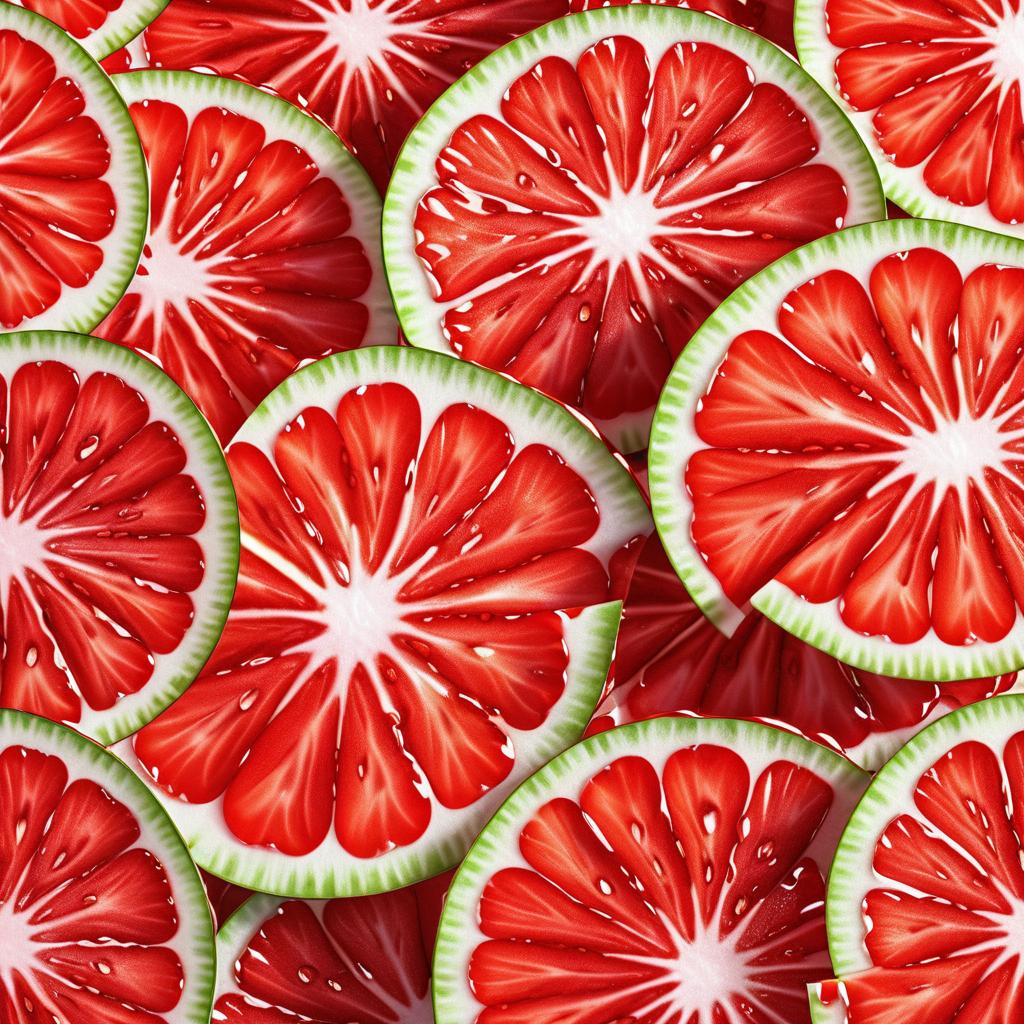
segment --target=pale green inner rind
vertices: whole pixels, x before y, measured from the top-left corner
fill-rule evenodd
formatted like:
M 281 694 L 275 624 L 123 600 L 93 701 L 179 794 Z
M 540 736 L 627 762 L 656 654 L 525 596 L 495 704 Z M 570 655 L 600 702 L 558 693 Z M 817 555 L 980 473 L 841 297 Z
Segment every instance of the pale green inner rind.
M 214 995 L 214 1003 L 229 992 L 242 991 L 234 972 L 234 965 L 262 923 L 269 919 L 285 900 L 280 897 L 255 892 L 241 904 L 220 927 L 216 935 L 217 965 L 216 987 Z
M 104 25 L 98 30 L 80 41 L 81 45 L 99 60 L 108 56 L 137 37 L 167 6 L 170 0 L 123 0 L 122 7 L 109 15 Z

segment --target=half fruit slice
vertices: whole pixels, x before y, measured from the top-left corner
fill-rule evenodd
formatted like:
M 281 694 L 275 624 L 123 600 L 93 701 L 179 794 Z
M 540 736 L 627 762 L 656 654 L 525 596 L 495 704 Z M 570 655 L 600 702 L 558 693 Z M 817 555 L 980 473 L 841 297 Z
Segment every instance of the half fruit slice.
M 147 210 L 146 168 L 139 142 L 122 98 L 103 71 L 78 44 L 46 18 L 6 2 L 0 5 L 0 268 L 0 332 L 33 328 L 90 331 L 116 303 L 136 268 L 145 233 Z
M 168 0 L 11 0 L 15 5 L 27 8 L 47 18 L 65 30 L 98 59 L 106 57 L 138 35 L 167 5 Z
M 853 228 L 812 244 L 773 265 L 724 304 L 678 360 L 659 405 L 650 449 L 652 506 L 666 550 L 698 605 L 727 633 L 734 631 L 751 605 L 809 643 L 858 668 L 891 676 L 938 680 L 974 679 L 1014 671 L 1024 663 L 1024 383 L 1018 353 L 1024 341 L 1024 245 L 1012 239 L 941 223 L 904 220 Z
M 135 354 L 93 338 L 67 334 L 31 332 L 0 338 L 0 550 L 0 584 L 4 645 L 0 675 L 0 704 L 70 724 L 107 744 L 135 731 L 170 703 L 198 674 L 219 636 L 231 598 L 238 564 L 237 510 L 227 468 L 215 437 L 192 403 L 161 370 Z
M 396 330 L 379 252 L 380 201 L 360 167 L 329 129 L 286 102 L 249 86 L 207 75 L 145 71 L 115 78 L 128 103 L 150 165 L 152 215 L 141 266 L 123 299 L 96 331 L 99 336 L 153 356 L 183 388 L 207 417 L 222 442 L 229 440 L 252 409 L 301 362 L 355 347 L 371 340 L 381 345 L 396 340 Z
M 1021 978 L 1021 921 L 1024 913 L 1024 696 L 1004 696 L 954 712 L 915 736 L 878 774 L 850 821 L 839 846 L 828 891 L 828 942 L 840 982 L 825 983 L 815 994 L 823 1009 L 819 1019 L 871 1024 L 910 1019 L 926 1024 L 1001 1024 L 1024 1019 L 1024 985 Z
M 953 709 L 1009 690 L 1017 681 L 1016 673 L 985 679 L 940 683 L 898 680 L 852 668 L 792 636 L 757 611 L 751 611 L 730 638 L 721 634 L 699 609 L 675 573 L 657 535 L 650 536 L 641 552 L 624 604 L 612 676 L 588 733 L 666 714 L 700 713 L 718 717 L 771 720 L 837 749 L 868 770 L 879 768 L 921 726 Z
M 430 990 L 431 962 L 438 922 L 451 875 L 447 873 L 406 889 L 378 895 L 327 901 L 284 900 L 271 896 L 253 895 L 218 933 L 218 980 L 214 1009 L 215 1019 L 226 1024 L 260 1024 L 297 1019 L 319 1022 L 350 1021 L 366 1024 L 433 1024 Z
M 582 410 L 622 451 L 645 448 L 654 405 L 673 360 L 705 317 L 745 278 L 791 249 L 840 226 L 882 217 L 882 197 L 869 156 L 836 107 L 796 64 L 772 45 L 717 18 L 672 7 L 631 5 L 585 12 L 546 26 L 495 53 L 444 95 L 409 136 L 386 199 L 384 234 L 388 275 L 405 335 L 415 345 L 452 353 L 503 372 Z
M 587 426 L 557 404 L 494 374 L 439 354 L 379 346 L 332 357 L 291 376 L 256 412 L 229 450 L 228 460 L 239 496 L 243 548 L 238 589 L 223 637 L 203 674 L 185 695 L 133 740 L 135 762 L 161 792 L 200 864 L 213 873 L 256 890 L 309 897 L 362 894 L 400 887 L 453 866 L 504 794 L 531 771 L 580 736 L 596 704 L 611 658 L 633 541 L 649 521 L 646 506 L 628 473 Z
M 866 776 L 839 755 L 802 738 L 763 725 L 725 720 L 665 718 L 627 726 L 590 738 L 561 755 L 520 787 L 489 823 L 456 876 L 444 908 L 434 963 L 434 1004 L 438 1024 L 598 1024 L 639 1021 L 714 1024 L 744 1020 L 796 1024 L 809 1020 L 805 986 L 830 970 L 825 937 L 824 880 L 843 824 L 866 783 Z
M 182 841 L 156 799 L 120 760 L 75 732 L 35 716 L 0 709 L 0 979 L 0 1019 L 15 1024 L 39 1021 L 168 1024 L 208 1024 L 213 995 L 215 951 L 212 922 L 201 882 Z
M 888 196 L 912 215 L 957 221 L 1006 234 L 1024 235 L 1024 168 L 1022 92 L 1024 85 L 1024 20 L 1018 0 L 797 0 L 795 22 L 796 40 L 802 64 L 837 98 L 869 146 L 878 166 Z

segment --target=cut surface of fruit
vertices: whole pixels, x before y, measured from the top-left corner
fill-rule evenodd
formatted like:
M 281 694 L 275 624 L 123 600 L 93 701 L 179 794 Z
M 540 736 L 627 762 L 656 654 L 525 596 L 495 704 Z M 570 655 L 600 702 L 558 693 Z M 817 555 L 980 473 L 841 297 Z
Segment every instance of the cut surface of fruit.
M 97 58 L 105 57 L 135 37 L 167 6 L 168 0 L 9 0 L 16 5 L 27 8 L 47 18 L 65 30 Z
M 676 574 L 657 536 L 652 534 L 643 547 L 625 601 L 610 684 L 588 731 L 593 732 L 661 715 L 695 713 L 719 717 L 769 720 L 793 728 L 811 739 L 834 747 L 868 770 L 878 769 L 922 725 L 960 706 L 1010 690 L 1016 683 L 1017 673 L 991 678 L 945 683 L 899 680 L 854 669 L 792 636 L 757 611 L 752 611 L 730 638 L 723 635 L 700 611 Z
M 434 1003 L 438 1024 L 602 1024 L 637 1021 L 647 1024 L 771 1024 L 809 1021 L 805 986 L 830 971 L 825 935 L 824 880 L 841 830 L 868 777 L 839 755 L 805 739 L 764 725 L 726 720 L 664 718 L 626 726 L 590 738 L 560 756 L 521 786 L 488 824 L 457 874 L 445 904 L 434 963 Z
M 386 344 L 398 337 L 379 254 L 380 200 L 361 168 L 327 128 L 289 104 L 249 86 L 208 75 L 148 71 L 117 76 L 150 164 L 151 222 L 139 270 L 120 303 L 94 332 L 100 336 L 152 356 L 181 385 L 208 418 L 222 443 L 230 439 L 252 409 L 301 362 L 368 343 Z
M 645 447 L 653 408 L 673 360 L 705 317 L 745 278 L 791 249 L 838 227 L 882 216 L 880 189 L 868 153 L 835 106 L 793 60 L 762 39 L 708 15 L 666 6 L 633 5 L 589 11 L 560 20 L 501 48 L 444 95 L 411 133 L 384 203 L 384 249 L 389 280 L 406 337 L 414 345 L 448 352 L 503 372 L 582 410 L 624 452 Z
M 199 876 L 178 833 L 155 798 L 119 759 L 73 731 L 35 716 L 0 709 L 0 1019 L 9 1024 L 50 1021 L 66 1024 L 208 1024 L 213 995 L 215 948 L 212 921 Z
M 353 1021 L 359 1024 L 433 1024 L 430 990 L 431 961 L 438 922 L 451 875 L 447 873 L 408 888 L 382 894 L 329 901 L 288 900 L 266 895 L 254 895 L 218 933 L 218 974 L 214 1018 L 227 1024 L 256 1024 L 297 1019 L 319 1022 Z
M 914 216 L 940 218 L 1015 235 L 1024 235 L 1024 114 L 1021 95 L 1024 84 L 1024 9 L 1017 0 L 797 0 L 795 22 L 796 40 L 802 64 L 837 98 L 870 147 L 889 197 Z
M 147 211 L 146 168 L 139 142 L 123 100 L 104 72 L 80 46 L 48 19 L 6 2 L 0 6 L 0 268 L 0 332 L 33 328 L 90 331 L 114 305 L 134 272 L 144 239 Z
M 260 892 L 315 897 L 363 894 L 397 888 L 454 865 L 497 803 L 525 775 L 579 737 L 591 715 L 608 669 L 635 540 L 649 519 L 632 478 L 590 429 L 564 408 L 507 379 L 439 354 L 379 346 L 329 358 L 291 376 L 249 420 L 227 455 L 240 503 L 242 550 L 239 584 L 225 631 L 201 678 L 166 712 L 134 737 L 132 757 L 158 788 L 203 868 Z
M 802 639 L 851 665 L 890 676 L 938 680 L 975 679 L 1017 670 L 1024 661 L 1024 377 L 1018 364 L 1024 336 L 1024 245 L 1013 239 L 943 223 L 903 220 L 849 229 L 811 244 L 774 265 L 727 300 L 678 360 L 661 399 L 652 436 L 650 471 L 652 503 L 665 549 L 697 604 L 727 633 L 733 632 L 751 605 Z
M 88 336 L 28 331 L 0 338 L 0 591 L 4 644 L 0 670 L 0 704 L 67 723 L 107 744 L 130 734 L 161 711 L 196 677 L 219 636 L 230 601 L 238 564 L 237 510 L 227 467 L 213 434 L 192 403 L 162 371 L 135 354 Z
M 224 924 L 252 894 L 249 890 L 218 878 L 200 869 L 200 873 L 213 916 L 214 921 L 218 928 Z
M 1021 976 L 1021 939 L 1024 910 L 1024 697 L 1009 694 L 956 711 L 919 733 L 878 774 L 853 815 L 841 840 L 828 889 L 827 916 L 829 943 L 839 982 L 826 983 L 814 994 L 822 1005 L 821 1019 L 870 1024 L 912 1019 L 923 1024 L 1005 1024 L 1024 1019 L 1024 983 Z

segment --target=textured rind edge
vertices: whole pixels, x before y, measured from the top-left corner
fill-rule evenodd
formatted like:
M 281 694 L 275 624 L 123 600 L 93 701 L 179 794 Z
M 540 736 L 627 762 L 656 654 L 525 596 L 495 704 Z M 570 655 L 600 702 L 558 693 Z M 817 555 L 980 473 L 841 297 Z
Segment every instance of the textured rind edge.
M 217 960 L 217 972 L 214 999 L 214 1005 L 218 998 L 230 991 L 238 991 L 239 987 L 233 973 L 235 963 L 261 923 L 268 919 L 287 898 L 260 893 L 255 893 L 249 897 L 222 923 L 216 936 Z
M 690 502 L 682 485 L 682 474 L 692 451 L 678 439 L 692 435 L 693 413 L 737 333 L 754 325 L 744 319 L 759 304 L 775 297 L 779 303 L 790 290 L 828 269 L 846 266 L 851 251 L 895 252 L 927 244 L 948 251 L 960 241 L 984 250 L 986 262 L 1024 265 L 1024 240 L 949 222 L 903 219 L 852 226 L 814 241 L 790 253 L 749 279 L 727 298 L 697 332 L 678 358 L 666 383 L 654 416 L 648 462 L 649 484 L 656 527 L 668 557 L 691 597 L 717 628 L 730 636 L 749 610 L 733 606 L 695 548 L 690 533 Z M 855 667 L 887 676 L 942 682 L 1006 674 L 1024 667 L 1024 625 L 1018 615 L 1016 641 L 954 649 L 946 645 L 932 652 L 886 650 L 878 639 L 857 637 L 851 630 L 837 630 L 820 610 L 830 606 L 812 606 L 791 594 L 783 585 L 772 580 L 755 595 L 750 604 L 799 639 Z M 756 324 L 774 332 L 774 312 L 771 324 Z
M 794 760 L 830 779 L 834 786 L 847 788 L 852 796 L 862 794 L 869 776 L 842 755 L 801 735 L 759 723 L 735 719 L 661 717 L 628 724 L 594 735 L 572 746 L 529 777 L 506 799 L 477 838 L 455 876 L 445 901 L 433 957 L 432 988 L 436 1024 L 470 1024 L 470 1018 L 458 1015 L 458 1008 L 464 1000 L 464 982 L 458 962 L 468 920 L 476 921 L 477 907 L 471 904 L 481 881 L 501 865 L 502 847 L 508 833 L 545 800 L 556 797 L 561 779 L 593 764 L 596 770 L 617 756 L 643 756 L 650 740 L 667 739 L 681 747 L 702 743 L 719 743 L 742 754 L 744 742 L 752 742 L 773 754 L 786 755 L 800 754 Z
M 95 102 L 107 118 L 103 128 L 111 144 L 111 151 L 124 165 L 121 169 L 124 181 L 111 181 L 119 203 L 127 202 L 123 229 L 115 225 L 115 230 L 125 232 L 121 250 L 110 251 L 96 276 L 104 275 L 111 279 L 103 288 L 94 292 L 87 310 L 52 313 L 66 303 L 66 295 L 93 290 L 92 281 L 83 289 L 64 289 L 58 302 L 25 325 L 24 330 L 61 330 L 86 334 L 93 330 L 119 302 L 135 274 L 145 242 L 149 216 L 149 184 L 144 154 L 125 102 L 109 77 L 81 44 L 48 19 L 25 8 L 0 2 L 0 29 L 29 30 L 26 37 L 53 52 L 60 52 L 90 86 L 87 104 Z
M 82 46 L 98 60 L 105 58 L 140 35 L 168 5 L 169 0 L 124 0 L 122 7 L 108 18 L 106 24 L 99 30 L 79 41 Z
M 340 182 L 352 222 L 345 234 L 358 240 L 364 247 L 373 275 L 368 291 L 354 300 L 367 306 L 370 315 L 363 344 L 394 344 L 398 339 L 398 324 L 387 283 L 381 246 L 382 198 L 364 168 L 330 128 L 309 112 L 268 91 L 234 79 L 186 70 L 141 69 L 122 72 L 112 76 L 112 80 L 127 105 L 157 98 L 174 104 L 191 97 L 207 98 L 211 103 L 229 106 L 263 124 L 272 123 L 287 129 L 290 140 L 309 148 L 322 173 Z
M 829 880 L 826 901 L 826 921 L 830 954 L 837 977 L 850 976 L 872 967 L 863 943 L 865 930 L 861 915 L 861 902 L 871 883 L 870 875 L 857 862 L 865 858 L 869 861 L 881 832 L 890 821 L 905 809 L 904 801 L 912 798 L 912 789 L 923 772 L 933 764 L 952 746 L 971 739 L 992 742 L 1024 729 L 1024 694 L 1005 694 L 996 696 L 951 712 L 917 733 L 879 770 L 856 807 L 840 839 Z
M 179 418 L 174 425 L 176 429 L 188 428 L 188 452 L 205 464 L 214 481 L 214 487 L 203 492 L 208 511 L 215 508 L 218 516 L 216 557 L 207 557 L 207 567 L 213 566 L 217 581 L 206 619 L 192 626 L 183 643 L 191 646 L 187 656 L 174 673 L 152 694 L 147 702 L 131 712 L 113 712 L 106 723 L 95 730 L 94 738 L 101 744 L 110 745 L 131 734 L 153 719 L 168 706 L 193 682 L 214 649 L 224 627 L 236 584 L 240 552 L 237 501 L 222 450 L 207 422 L 191 400 L 157 365 L 127 348 L 90 336 L 64 332 L 30 331 L 0 335 L 0 351 L 23 351 L 27 359 L 72 357 L 83 352 L 107 364 L 111 373 L 123 374 L 145 394 L 156 392 Z
M 858 223 L 885 219 L 883 190 L 870 153 L 852 124 L 827 91 L 783 50 L 757 35 L 716 17 L 682 8 L 663 5 L 633 4 L 600 8 L 558 19 L 515 39 L 488 56 L 446 90 L 429 108 L 403 143 L 383 205 L 383 253 L 388 282 L 401 326 L 411 345 L 452 354 L 440 330 L 426 277 L 415 253 L 412 229 L 417 202 L 433 181 L 433 166 L 440 150 L 458 125 L 474 113 L 474 93 L 492 77 L 516 77 L 545 56 L 592 44 L 612 32 L 628 32 L 632 26 L 652 24 L 665 30 L 666 37 L 684 37 L 688 27 L 694 25 L 726 46 L 734 46 L 739 54 L 772 66 L 781 80 L 798 89 L 800 98 L 830 131 L 829 140 L 848 163 L 843 171 L 851 178 L 850 192 L 864 208 L 852 218 Z M 643 427 L 627 421 L 623 429 L 627 440 L 643 435 Z
M 7 742 L 31 746 L 34 740 L 48 744 L 40 749 L 96 767 L 107 779 L 114 780 L 117 788 L 111 795 L 123 800 L 122 791 L 130 797 L 130 809 L 155 831 L 171 853 L 171 863 L 163 866 L 174 869 L 175 902 L 190 908 L 192 924 L 187 947 L 191 959 L 185 985 L 190 988 L 185 1008 L 189 1024 L 209 1024 L 214 995 L 216 967 L 216 947 L 212 913 L 201 878 L 178 831 L 160 803 L 140 778 L 115 754 L 71 729 L 38 716 L 8 709 L 0 709 L 0 745 Z M 190 986 L 188 977 L 192 975 L 194 979 Z
M 818 992 L 818 985 L 808 985 L 808 995 L 810 1014 L 812 1024 L 846 1024 L 846 1015 L 843 1008 L 838 1004 L 827 1006 L 821 1002 Z

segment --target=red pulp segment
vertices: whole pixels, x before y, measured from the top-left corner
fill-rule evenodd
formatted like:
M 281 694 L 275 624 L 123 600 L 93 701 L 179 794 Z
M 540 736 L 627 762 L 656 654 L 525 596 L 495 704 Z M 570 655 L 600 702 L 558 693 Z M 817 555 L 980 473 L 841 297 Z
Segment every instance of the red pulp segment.
M 872 112 L 871 122 L 878 148 L 898 167 L 920 167 L 926 189 L 961 207 L 984 207 L 996 221 L 1008 226 L 1024 222 L 1024 159 L 1021 85 L 1024 78 L 1024 13 L 1018 0 L 908 0 L 880 3 L 876 0 L 827 0 L 824 7 L 830 41 L 841 50 L 834 67 L 840 95 L 856 110 Z
M 140 266 L 124 297 L 94 333 L 154 358 L 199 406 L 223 443 L 230 439 L 251 410 L 302 361 L 361 346 L 371 328 L 369 294 L 382 268 L 373 265 L 361 239 L 354 234 L 350 199 L 329 171 L 287 133 L 231 107 L 228 93 L 223 106 L 211 99 L 191 111 L 170 99 L 150 98 L 129 104 L 149 164 L 151 200 L 150 227 Z
M 181 929 L 172 883 L 159 859 L 146 847 L 136 814 L 90 778 L 75 775 L 62 758 L 30 747 L 11 745 L 0 751 L 0 994 L 0 1018 L 7 1024 L 29 1024 L 46 1019 L 69 1024 L 129 1024 L 169 1024 L 178 1020 L 186 969 L 174 943 Z
M 420 200 L 415 213 L 416 253 L 431 282 L 441 333 L 457 355 L 503 372 L 579 408 L 616 438 L 616 420 L 639 419 L 643 436 L 672 363 L 697 327 L 739 283 L 791 249 L 842 226 L 848 207 L 847 183 L 835 168 L 819 160 L 819 134 L 798 101 L 783 88 L 759 77 L 743 57 L 710 42 L 680 42 L 655 57 L 635 38 L 618 34 L 594 43 L 574 64 L 560 56 L 546 57 L 511 83 L 500 104 L 500 117 L 478 113 L 457 128 L 436 161 L 435 183 Z
M 104 27 L 111 15 L 126 7 L 138 6 L 139 0 L 11 0 L 11 2 L 39 13 L 63 28 L 72 36 L 79 40 L 83 40 Z

